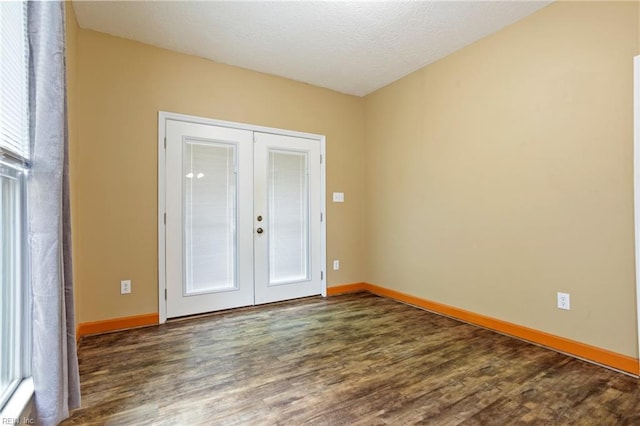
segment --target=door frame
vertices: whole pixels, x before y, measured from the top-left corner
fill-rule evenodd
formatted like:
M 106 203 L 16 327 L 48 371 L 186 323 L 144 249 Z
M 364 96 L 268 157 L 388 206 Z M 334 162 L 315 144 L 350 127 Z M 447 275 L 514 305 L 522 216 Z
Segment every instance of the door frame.
M 634 101 L 633 112 L 634 140 L 633 151 L 634 167 L 634 208 L 635 254 L 636 290 L 636 330 L 638 337 L 638 349 L 639 353 L 638 360 L 638 370 L 640 373 L 640 55 L 634 57 L 633 69 L 634 74 L 633 97 Z
M 325 145 L 326 139 L 324 135 L 314 134 L 242 123 L 226 121 L 163 111 L 158 111 L 158 118 L 158 213 L 158 303 L 159 323 L 165 323 L 167 319 L 166 280 L 166 232 L 165 221 L 166 189 L 166 120 L 172 120 L 244 130 L 310 139 L 319 141 L 320 145 L 321 165 L 320 171 L 321 175 L 320 180 L 320 202 L 322 219 L 321 224 L 321 252 L 322 256 L 321 265 L 322 272 L 321 287 L 321 293 L 322 297 L 327 297 L 326 274 L 326 164 Z

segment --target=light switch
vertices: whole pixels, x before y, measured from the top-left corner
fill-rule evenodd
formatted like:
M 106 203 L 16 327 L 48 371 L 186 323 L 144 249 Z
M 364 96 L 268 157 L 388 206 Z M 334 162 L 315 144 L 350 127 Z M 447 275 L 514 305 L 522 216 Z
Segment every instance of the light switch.
M 333 202 L 344 202 L 344 193 L 340 192 L 333 192 Z

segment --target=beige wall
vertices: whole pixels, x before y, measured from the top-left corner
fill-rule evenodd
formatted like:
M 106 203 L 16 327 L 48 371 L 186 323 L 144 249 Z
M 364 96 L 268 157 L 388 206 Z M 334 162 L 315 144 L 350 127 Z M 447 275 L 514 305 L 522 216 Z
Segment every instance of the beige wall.
M 341 259 L 341 272 L 328 271 L 329 286 L 364 281 L 637 357 L 637 325 L 635 313 L 632 168 L 632 57 L 640 52 L 639 11 L 637 2 L 578 3 L 556 3 L 513 25 L 362 99 L 137 43 L 71 26 L 67 33 L 75 277 L 78 322 L 84 322 L 157 312 L 157 111 L 162 110 L 327 135 L 327 193 L 345 191 L 347 203 L 328 203 L 328 260 Z M 571 292 L 572 311 L 554 308 L 556 291 Z M 133 279 L 133 294 L 119 295 L 119 280 Z
M 635 304 L 633 204 L 632 60 L 639 53 L 638 2 L 614 3 L 556 3 L 515 24 L 366 97 L 365 102 L 366 144 L 367 282 L 633 356 L 637 356 L 637 326 Z M 572 311 L 561 311 L 555 307 L 557 291 L 570 292 Z
M 327 191 L 345 191 L 347 201 L 343 204 L 327 204 L 327 257 L 341 260 L 341 271 L 328 271 L 328 286 L 361 280 L 364 273 L 362 259 L 364 151 L 363 99 L 276 77 L 228 66 L 87 30 L 80 29 L 78 36 L 78 63 L 77 140 L 72 140 L 74 153 L 77 157 L 74 179 L 77 201 L 74 210 L 76 243 L 74 249 L 79 323 L 157 312 L 158 263 L 157 246 L 157 115 L 160 110 L 326 135 L 327 167 Z M 132 295 L 119 295 L 119 284 L 121 279 L 132 279 Z

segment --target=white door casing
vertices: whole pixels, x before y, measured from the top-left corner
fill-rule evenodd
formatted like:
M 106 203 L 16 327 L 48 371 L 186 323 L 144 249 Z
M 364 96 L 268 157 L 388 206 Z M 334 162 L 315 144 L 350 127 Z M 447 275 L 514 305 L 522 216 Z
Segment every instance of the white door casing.
M 325 191 L 324 136 L 215 120 L 160 111 L 158 125 L 158 200 L 159 312 L 160 324 L 172 317 L 318 294 L 326 296 L 325 255 L 326 228 L 325 213 Z M 290 200 L 269 206 L 268 193 L 269 166 L 274 164 L 293 179 L 283 186 L 281 177 L 270 184 L 278 196 L 296 194 L 296 185 L 308 184 L 307 226 L 299 229 L 308 229 L 309 245 L 307 254 L 274 263 L 273 251 L 269 252 L 272 225 L 281 230 L 289 227 L 290 210 Z M 214 237 L 216 245 L 199 238 L 213 229 L 207 214 L 200 214 L 188 203 L 211 203 L 210 191 L 224 194 L 217 197 L 232 211 L 237 207 L 237 215 L 225 214 Z M 187 270 L 194 265 L 209 265 L 209 260 L 217 256 L 217 263 L 238 262 L 235 268 L 222 268 L 222 279 L 215 283 L 203 283 L 196 267 L 191 274 Z M 304 262 L 295 262 L 296 258 L 308 260 L 306 279 L 270 279 L 270 265 L 282 272 Z M 269 225 L 270 214 L 263 214 L 263 234 L 257 234 L 258 222 L 254 209 L 274 209 L 276 216 L 285 218 Z M 197 258 L 198 250 L 204 246 L 215 251 L 215 256 Z M 304 235 L 304 231 L 286 234 L 280 240 L 276 247 L 282 247 L 282 241 L 290 241 L 292 236 Z M 207 178 L 214 174 L 218 175 L 217 183 L 203 191 L 203 185 L 211 185 Z M 306 168 L 307 177 L 297 176 L 303 162 Z M 306 198 L 294 197 L 293 204 Z M 288 214 L 281 215 L 283 204 Z M 231 246 L 229 242 L 235 242 L 235 249 Z M 227 227 L 229 232 L 220 234 Z M 297 203 L 300 209 L 305 203 Z
M 638 336 L 639 371 L 640 369 L 640 55 L 634 57 L 634 84 L 633 88 L 634 92 L 633 124 L 634 128 L 634 213 L 635 255 L 636 285 L 636 328 Z

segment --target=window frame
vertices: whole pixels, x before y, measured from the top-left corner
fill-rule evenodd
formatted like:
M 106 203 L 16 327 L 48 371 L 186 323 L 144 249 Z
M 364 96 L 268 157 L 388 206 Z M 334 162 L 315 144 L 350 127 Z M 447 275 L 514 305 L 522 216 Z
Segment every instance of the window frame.
M 17 183 L 17 199 L 19 215 L 17 226 L 17 233 L 19 248 L 18 271 L 19 281 L 12 299 L 9 303 L 16 303 L 17 309 L 17 319 L 14 331 L 18 336 L 17 341 L 18 347 L 12 349 L 13 362 L 12 369 L 16 376 L 7 389 L 0 394 L 0 418 L 14 418 L 19 417 L 22 411 L 27 405 L 33 393 L 33 386 L 31 378 L 31 318 L 30 313 L 31 309 L 30 280 L 30 271 L 28 260 L 27 210 L 27 192 L 26 183 L 28 172 L 27 166 L 0 160 L 0 176 L 14 179 Z M 19 407 L 23 408 L 15 415 L 8 411 L 15 411 Z M 28 394 L 28 400 L 24 399 Z M 28 392 L 29 383 L 31 388 Z

